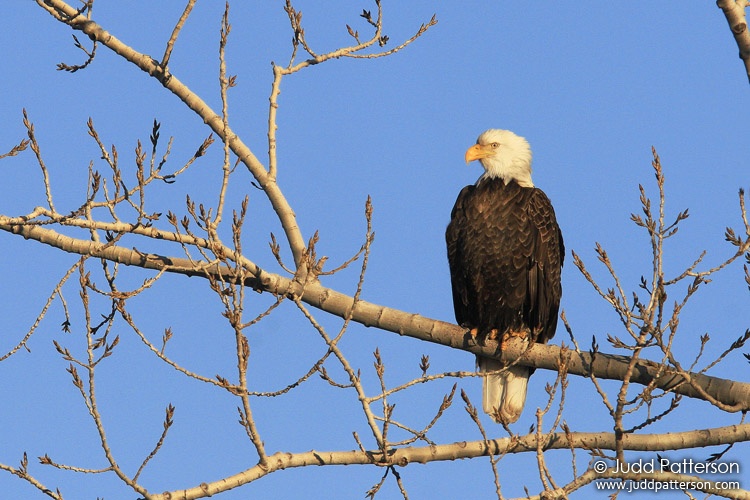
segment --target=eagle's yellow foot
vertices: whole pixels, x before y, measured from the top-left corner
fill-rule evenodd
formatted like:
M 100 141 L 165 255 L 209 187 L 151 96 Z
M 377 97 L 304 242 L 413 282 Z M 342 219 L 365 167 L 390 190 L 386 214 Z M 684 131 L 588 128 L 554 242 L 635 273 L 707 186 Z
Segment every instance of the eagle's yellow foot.
M 496 329 L 493 329 L 489 331 L 487 335 L 487 339 L 492 340 L 497 340 L 499 333 L 500 332 Z
M 474 339 L 476 339 L 478 334 L 478 328 L 473 328 L 469 330 L 469 335 Z
M 507 330 L 503 335 L 500 341 L 500 346 L 501 350 L 505 348 L 506 344 L 511 341 L 512 338 L 518 338 L 522 340 L 528 341 L 529 332 L 525 330 L 517 330 L 519 331 Z

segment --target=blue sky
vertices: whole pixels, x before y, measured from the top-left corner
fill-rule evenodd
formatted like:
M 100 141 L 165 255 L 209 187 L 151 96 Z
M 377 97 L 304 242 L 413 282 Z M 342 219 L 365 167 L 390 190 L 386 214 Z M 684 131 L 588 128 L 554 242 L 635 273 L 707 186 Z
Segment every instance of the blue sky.
M 713 2 L 595 2 L 561 3 L 384 1 L 385 31 L 394 46 L 436 14 L 439 23 L 400 54 L 377 60 L 332 60 L 284 79 L 278 119 L 279 184 L 296 212 L 305 238 L 320 230 L 319 254 L 329 255 L 331 266 L 350 257 L 364 241 L 364 199 L 373 197 L 375 239 L 363 293 L 365 300 L 447 321 L 454 320 L 443 235 L 457 192 L 479 176 L 479 164 L 463 164 L 463 153 L 486 128 L 508 128 L 529 139 L 534 153 L 534 182 L 552 198 L 568 251 L 575 250 L 606 287 L 610 285 L 592 250 L 596 241 L 606 248 L 629 291 L 650 271 L 648 237 L 628 219 L 639 210 L 638 183 L 655 197 L 650 148 L 655 145 L 665 167 L 668 215 L 689 208 L 691 215 L 667 246 L 667 275 L 676 275 L 706 249 L 706 264 L 715 265 L 733 252 L 724 239 L 725 226 L 741 227 L 736 191 L 748 185 L 747 113 L 750 90 L 725 19 Z M 92 67 L 74 74 L 55 71 L 57 62 L 82 62 L 69 31 L 30 1 L 11 8 L 0 36 L 3 77 L 0 83 L 0 148 L 3 152 L 24 137 L 21 109 L 28 110 L 48 166 L 59 211 L 74 210 L 84 200 L 88 162 L 104 170 L 97 147 L 85 131 L 90 116 L 105 144 L 116 144 L 123 164 L 132 169 L 136 140 L 147 143 L 153 119 L 160 121 L 162 138 L 175 136 L 170 165 L 178 169 L 209 133 L 201 121 L 155 81 L 101 46 Z M 123 324 L 120 347 L 102 366 L 98 381 L 100 403 L 119 461 L 134 470 L 159 436 L 164 407 L 171 402 L 178 410 L 166 446 L 143 476 L 144 485 L 156 491 L 192 486 L 241 471 L 254 463 L 253 451 L 237 422 L 236 401 L 206 385 L 186 380 L 158 362 Z M 5 401 L 0 407 L 1 463 L 16 464 L 24 452 L 84 467 L 103 467 L 94 429 L 51 340 L 83 352 L 83 334 L 59 332 L 63 314 L 57 304 L 25 350 L 0 364 Z M 271 61 L 288 62 L 291 34 L 281 2 L 234 2 L 230 14 L 229 73 L 239 75 L 230 97 L 230 125 L 261 159 L 265 158 L 268 97 L 271 86 Z M 151 338 L 158 340 L 166 326 L 175 331 L 171 355 L 194 370 L 209 376 L 232 372 L 233 337 L 219 316 L 220 305 L 201 279 L 166 276 L 146 295 L 132 300 L 129 306 Z M 354 398 L 315 380 L 284 398 L 256 401 L 255 412 L 267 447 L 272 451 L 345 450 L 356 448 L 351 432 L 368 433 Z M 0 234 L 2 282 L 0 351 L 5 352 L 26 333 L 58 279 L 77 258 L 7 234 Z M 251 381 L 260 390 L 276 390 L 298 377 L 324 352 L 324 345 L 288 304 L 250 331 Z M 706 360 L 721 352 L 750 325 L 742 266 L 735 264 L 699 292 L 683 315 L 677 351 L 687 361 L 698 352 L 700 334 L 711 334 Z M 432 373 L 472 369 L 474 356 L 353 324 L 341 346 L 376 391 L 371 351 L 381 349 L 389 383 L 396 385 L 418 376 L 420 355 L 430 354 Z M 364 467 L 283 470 L 220 498 L 362 498 L 383 471 Z M 218 36 L 223 2 L 199 2 L 173 52 L 171 72 L 218 111 Z M 120 40 L 158 59 L 183 6 L 180 2 L 110 2 L 95 5 L 94 18 Z M 411 498 L 487 497 L 495 491 L 486 459 L 412 466 L 400 471 Z M 568 253 L 563 276 L 563 308 L 584 346 L 594 334 L 605 351 L 607 333 L 619 334 L 617 317 L 577 272 Z M 367 2 L 306 2 L 298 2 L 308 40 L 320 53 L 351 42 L 344 25 L 368 32 L 359 12 L 375 7 Z M 243 245 L 250 259 L 278 272 L 268 247 L 269 233 L 282 234 L 268 205 L 245 170 L 234 175 L 229 202 L 232 209 L 249 193 L 251 206 Z M 159 186 L 147 203 L 156 211 L 184 213 L 184 194 L 207 204 L 215 203 L 221 163 L 220 146 L 171 186 Z M 31 152 L 1 162 L 0 214 L 20 216 L 45 203 L 40 172 Z M 110 475 L 77 477 L 34 464 L 30 471 L 50 487 L 60 486 L 66 498 L 130 498 L 135 496 Z M 610 431 L 612 425 L 590 382 L 573 377 L 564 418 L 575 432 Z M 450 379 L 398 395 L 396 416 L 417 426 L 434 412 L 454 381 Z M 740 421 L 701 402 L 684 402 L 677 416 L 653 427 L 652 433 L 724 425 Z M 507 498 L 540 491 L 534 456 L 529 454 L 501 461 L 500 476 Z M 457 399 L 432 438 L 442 442 L 480 439 Z M 527 410 L 514 429 L 521 433 L 534 422 L 533 408 L 545 405 L 544 384 L 555 378 L 540 371 L 532 377 Z M 737 352 L 709 374 L 747 381 L 747 364 Z M 0 474 L 0 489 L 13 498 L 34 494 L 31 488 L 10 474 Z M 350 269 L 323 283 L 353 294 L 359 269 Z M 569 481 L 569 456 L 555 456 L 558 484 Z M 151 274 L 124 268 L 123 282 L 135 285 Z M 248 314 L 263 310 L 271 298 L 251 294 Z M 456 381 L 479 404 L 479 380 Z M 317 312 L 320 323 L 335 333 L 342 322 Z M 397 496 L 396 484 L 387 480 L 379 499 Z M 674 454 L 702 459 L 717 450 L 705 449 Z M 74 310 L 78 291 L 71 286 L 65 295 Z M 684 290 L 682 284 L 669 295 L 676 300 Z M 568 339 L 560 328 L 554 342 Z M 505 436 L 485 418 L 494 435 Z

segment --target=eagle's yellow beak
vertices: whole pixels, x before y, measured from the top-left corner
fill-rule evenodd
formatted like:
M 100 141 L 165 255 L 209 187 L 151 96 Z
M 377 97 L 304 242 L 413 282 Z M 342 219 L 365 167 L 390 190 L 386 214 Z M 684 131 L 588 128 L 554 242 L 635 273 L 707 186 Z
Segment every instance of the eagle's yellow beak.
M 467 164 L 475 160 L 480 160 L 489 156 L 492 154 L 492 149 L 488 146 L 483 146 L 479 144 L 475 144 L 466 151 L 465 156 L 466 165 Z

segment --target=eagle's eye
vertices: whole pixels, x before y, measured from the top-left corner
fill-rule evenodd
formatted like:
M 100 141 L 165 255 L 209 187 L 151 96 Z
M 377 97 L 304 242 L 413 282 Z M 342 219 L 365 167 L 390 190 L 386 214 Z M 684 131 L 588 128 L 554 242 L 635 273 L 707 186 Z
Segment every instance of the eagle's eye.
M 491 143 L 491 145 L 492 149 L 496 149 L 500 147 L 500 144 L 496 142 L 495 142 Z

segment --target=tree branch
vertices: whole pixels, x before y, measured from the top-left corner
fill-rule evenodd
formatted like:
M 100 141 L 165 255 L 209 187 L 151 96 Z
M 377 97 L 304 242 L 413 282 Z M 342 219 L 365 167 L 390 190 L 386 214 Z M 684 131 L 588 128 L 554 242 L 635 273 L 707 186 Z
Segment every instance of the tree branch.
M 750 82 L 750 32 L 748 29 L 745 10 L 749 3 L 747 0 L 717 0 L 717 5 L 723 12 L 725 16 L 739 49 L 739 56 L 743 61 L 748 79 Z
M 402 448 L 393 451 L 385 458 L 380 451 L 312 451 L 300 453 L 277 453 L 270 456 L 265 466 L 257 465 L 237 474 L 212 483 L 204 483 L 193 488 L 161 494 L 151 495 L 152 500 L 190 500 L 212 495 L 253 481 L 278 470 L 315 465 L 369 465 L 373 464 L 406 466 L 411 463 L 425 463 L 437 461 L 446 461 L 494 455 L 536 452 L 538 436 L 533 432 L 524 436 L 427 446 Z M 750 423 L 725 427 L 666 434 L 629 434 L 622 437 L 624 449 L 631 451 L 662 451 L 711 446 L 750 440 Z M 543 449 L 615 449 L 615 435 L 611 433 L 562 433 L 550 434 Z M 605 472 L 601 477 L 608 477 Z
M 557 371 L 562 346 L 534 344 L 527 350 L 510 342 L 500 354 L 496 342 L 488 340 L 484 346 L 477 345 L 468 333 L 457 325 L 359 300 L 324 286 L 318 281 L 308 282 L 304 286 L 295 280 L 265 271 L 257 265 L 243 257 L 240 263 L 248 274 L 243 284 L 256 290 L 294 297 L 300 297 L 303 302 L 334 315 L 376 328 L 509 362 L 519 359 L 517 364 Z M 91 256 L 138 267 L 192 276 L 213 276 L 226 282 L 237 282 L 235 270 L 218 264 L 145 253 L 111 244 L 105 245 L 88 240 L 76 239 L 36 225 L 9 224 L 8 217 L 0 217 L 0 229 L 72 253 Z M 702 392 L 727 406 L 727 411 L 750 410 L 750 384 L 688 372 L 692 384 L 679 374 L 657 363 L 639 359 L 632 368 L 629 381 L 643 385 L 652 384 L 655 388 L 700 399 L 706 399 Z M 624 380 L 629 369 L 630 357 L 598 352 L 594 354 L 571 351 L 567 373 L 587 377 L 592 374 L 601 379 Z M 152 227 L 142 231 L 154 233 L 152 237 L 165 236 Z M 229 259 L 235 258 L 233 252 L 227 249 L 222 253 Z M 195 238 L 192 244 L 201 244 L 201 240 Z M 695 390 L 695 384 L 703 390 Z M 214 251 L 222 251 L 214 246 Z
M 37 0 L 37 4 L 41 6 L 58 20 L 67 24 L 73 29 L 82 31 L 93 40 L 98 41 L 111 50 L 159 81 L 162 85 L 179 98 L 193 111 L 224 141 L 228 143 L 232 151 L 249 170 L 268 198 L 282 225 L 296 263 L 301 262 L 305 247 L 305 242 L 296 220 L 296 215 L 278 186 L 274 177 L 269 174 L 263 165 L 250 149 L 232 130 L 229 126 L 225 126 L 221 115 L 212 110 L 209 105 L 193 92 L 175 76 L 151 57 L 136 51 L 116 38 L 97 23 L 79 14 L 77 10 L 61 0 Z

